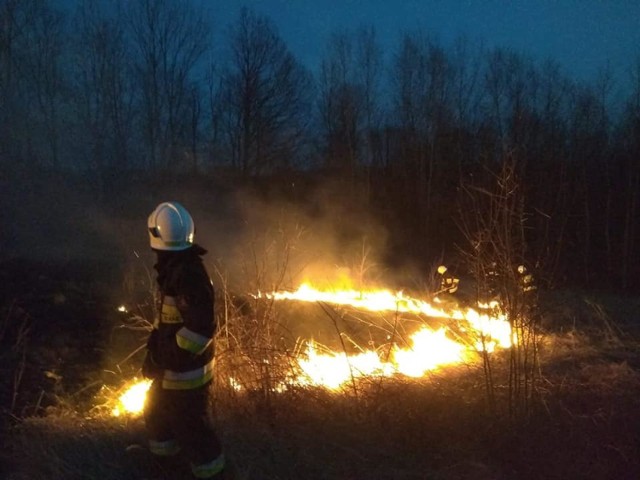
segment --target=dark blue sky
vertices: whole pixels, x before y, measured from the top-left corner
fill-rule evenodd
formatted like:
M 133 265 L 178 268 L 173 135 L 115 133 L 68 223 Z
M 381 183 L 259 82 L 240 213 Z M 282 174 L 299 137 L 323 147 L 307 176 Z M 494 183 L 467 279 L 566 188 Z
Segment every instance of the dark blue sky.
M 218 32 L 236 18 L 242 4 L 270 17 L 292 52 L 310 68 L 317 66 L 322 55 L 328 38 L 333 31 L 365 25 L 374 26 L 387 53 L 396 46 L 401 31 L 421 29 L 446 45 L 457 37 L 463 35 L 475 42 L 483 42 L 488 47 L 498 46 L 509 47 L 532 56 L 536 60 L 552 58 L 559 62 L 568 75 L 577 80 L 591 80 L 608 61 L 617 80 L 626 80 L 630 67 L 640 55 L 640 0 L 248 0 L 241 2 L 234 0 L 210 0 L 205 2 L 211 10 Z

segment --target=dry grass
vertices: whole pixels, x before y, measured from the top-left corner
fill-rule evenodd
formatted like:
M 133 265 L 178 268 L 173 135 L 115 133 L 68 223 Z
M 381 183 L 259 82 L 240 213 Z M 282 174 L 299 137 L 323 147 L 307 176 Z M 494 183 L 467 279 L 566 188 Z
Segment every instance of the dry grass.
M 214 415 L 230 465 L 227 477 L 245 480 L 278 479 L 384 479 L 483 480 L 543 479 L 640 479 L 640 379 L 637 373 L 640 359 L 636 333 L 614 313 L 620 304 L 565 297 L 544 306 L 542 312 L 547 333 L 540 350 L 540 378 L 529 416 L 515 423 L 504 408 L 489 410 L 482 365 L 466 365 L 444 370 L 419 381 L 397 378 L 383 380 L 361 379 L 340 392 L 294 387 L 277 395 L 267 388 L 286 375 L 292 351 L 282 339 L 292 340 L 292 325 L 276 308 L 253 305 L 248 309 L 228 298 L 228 315 L 219 336 L 219 369 L 213 393 Z M 48 408 L 26 408 L 27 415 L 12 418 L 3 434 L 0 477 L 10 480 L 140 479 L 190 478 L 186 466 L 165 466 L 125 455 L 125 446 L 145 439 L 141 419 L 110 418 L 108 406 L 98 394 L 87 404 L 87 396 L 62 389 L 56 396 L 57 404 Z M 508 402 L 508 359 L 494 358 L 495 400 L 505 406 Z M 228 375 L 246 378 L 243 393 L 229 387 Z M 299 307 L 294 313 L 298 319 L 305 311 Z M 125 355 L 110 355 L 120 361 Z
M 587 479 L 631 479 L 640 476 L 637 436 L 640 426 L 640 381 L 631 356 L 625 361 L 611 360 L 604 351 L 589 344 L 576 333 L 557 335 L 545 344 L 544 380 L 535 409 L 528 421 L 515 424 L 506 417 L 487 414 L 481 368 L 461 366 L 416 382 L 400 378 L 381 381 L 361 380 L 355 397 L 350 389 L 336 394 L 322 389 L 295 388 L 267 398 L 259 392 L 241 394 L 224 388 L 220 381 L 215 392 L 215 418 L 232 468 L 226 478 L 255 479 L 524 479 L 582 478 Z M 90 479 L 181 478 L 174 473 L 164 474 L 162 465 L 151 466 L 152 476 L 142 477 L 144 467 L 124 455 L 124 446 L 144 438 L 141 419 L 112 418 L 100 413 L 54 409 L 46 416 L 25 418 L 10 430 L 8 479 Z

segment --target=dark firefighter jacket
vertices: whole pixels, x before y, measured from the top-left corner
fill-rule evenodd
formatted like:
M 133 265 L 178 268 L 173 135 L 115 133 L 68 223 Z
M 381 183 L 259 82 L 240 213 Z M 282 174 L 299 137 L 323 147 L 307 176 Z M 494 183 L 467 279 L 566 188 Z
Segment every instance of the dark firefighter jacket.
M 154 328 L 147 341 L 147 354 L 143 366 L 143 373 L 146 377 L 159 380 L 163 389 L 180 390 L 198 388 L 211 380 L 213 373 L 213 359 L 214 355 L 213 338 L 216 326 L 214 315 L 214 293 L 212 285 L 201 258 L 207 251 L 196 245 L 186 250 L 174 252 L 158 252 L 158 262 L 154 267 L 158 273 L 157 280 L 159 291 L 158 317 L 154 323 Z

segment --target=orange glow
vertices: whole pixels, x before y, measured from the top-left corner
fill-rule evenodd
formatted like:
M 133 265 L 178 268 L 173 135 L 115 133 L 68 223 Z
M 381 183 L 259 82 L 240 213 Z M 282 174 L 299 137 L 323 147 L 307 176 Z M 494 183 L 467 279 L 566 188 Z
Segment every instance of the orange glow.
M 112 413 L 113 416 L 119 416 L 123 414 L 138 415 L 143 412 L 147 392 L 151 384 L 151 380 L 143 380 L 133 379 L 126 387 L 123 393 L 118 398 L 117 405 L 113 408 Z
M 326 349 L 321 353 L 317 344 L 312 341 L 308 342 L 306 351 L 298 356 L 297 362 L 303 373 L 293 380 L 295 384 L 322 386 L 334 390 L 355 378 L 401 374 L 412 377 L 422 377 L 428 372 L 447 365 L 457 364 L 471 360 L 478 351 L 492 352 L 497 349 L 511 348 L 513 338 L 509 322 L 503 314 L 497 312 L 497 303 L 478 305 L 478 309 L 449 309 L 385 289 L 360 291 L 352 289 L 334 290 L 321 290 L 303 282 L 297 290 L 259 294 L 258 297 L 293 301 L 316 302 L 353 307 L 357 309 L 378 312 L 392 312 L 411 313 L 427 317 L 452 320 L 451 326 L 456 326 L 460 332 L 466 332 L 473 341 L 469 344 L 454 340 L 447 327 L 434 330 L 424 326 L 410 336 L 407 348 L 392 345 L 387 361 L 382 361 L 377 352 L 369 350 L 349 355 L 344 352 L 336 352 Z
M 512 344 L 512 337 L 509 323 L 504 314 L 496 313 L 497 307 L 496 303 L 478 305 L 478 310 L 472 308 L 447 310 L 425 301 L 407 296 L 400 292 L 394 293 L 387 289 L 358 291 L 353 289 L 343 290 L 322 291 L 313 287 L 308 283 L 304 283 L 295 291 L 276 292 L 258 295 L 277 300 L 289 300 L 309 302 L 321 302 L 339 305 L 348 305 L 358 309 L 378 312 L 382 311 L 410 313 L 421 315 L 428 317 L 454 320 L 462 324 L 466 323 L 483 340 L 485 345 L 502 348 L 509 348 Z
M 468 358 L 470 353 L 465 346 L 446 337 L 446 329 L 434 331 L 425 327 L 412 335 L 407 348 L 392 347 L 388 361 L 382 361 L 377 352 L 370 350 L 351 355 L 341 352 L 318 353 L 318 345 L 309 341 L 306 352 L 298 357 L 298 364 L 303 373 L 295 379 L 294 384 L 321 386 L 331 389 L 337 389 L 354 378 L 388 376 L 399 374 L 414 377 L 421 377 L 426 373 L 442 366 L 459 363 Z
M 506 316 L 500 312 L 496 303 L 478 305 L 477 309 L 444 308 L 435 298 L 434 304 L 386 289 L 360 291 L 348 288 L 341 290 L 322 290 L 315 288 L 309 283 L 303 283 L 297 290 L 266 293 L 259 293 L 256 297 L 285 301 L 319 302 L 335 305 L 350 306 L 356 309 L 377 312 L 400 312 L 451 321 L 446 325 L 434 330 L 425 325 L 408 337 L 404 348 L 395 344 L 389 345 L 382 356 L 376 350 L 364 350 L 354 354 L 328 349 L 311 340 L 304 342 L 307 346 L 296 355 L 297 372 L 287 383 L 302 386 L 316 386 L 337 390 L 353 379 L 365 377 L 389 377 L 398 374 L 417 378 L 445 366 L 473 361 L 478 351 L 491 351 L 510 348 L 515 339 Z M 133 381 L 119 399 L 118 406 L 112 410 L 114 417 L 126 413 L 135 415 L 141 413 L 150 381 Z M 239 391 L 244 388 L 237 379 L 229 377 L 228 383 L 235 390 Z M 274 386 L 275 391 L 285 390 L 288 385 L 283 384 Z M 455 334 L 451 326 L 464 336 L 466 340 Z

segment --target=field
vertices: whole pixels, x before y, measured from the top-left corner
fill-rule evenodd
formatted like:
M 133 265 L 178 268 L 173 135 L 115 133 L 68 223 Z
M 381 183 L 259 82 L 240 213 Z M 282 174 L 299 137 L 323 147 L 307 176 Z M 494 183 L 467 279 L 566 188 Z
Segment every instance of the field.
M 496 479 L 640 479 L 640 298 L 557 288 L 540 288 L 537 312 L 539 323 L 538 362 L 532 376 L 524 410 L 514 412 L 509 350 L 500 350 L 491 355 L 491 385 L 480 356 L 412 378 L 401 375 L 355 378 L 334 389 L 290 383 L 283 389 L 280 381 L 291 371 L 299 340 L 313 338 L 339 352 L 383 344 L 390 335 L 435 321 L 424 315 L 383 312 L 367 315 L 338 306 L 275 302 L 250 296 L 266 287 L 295 288 L 294 274 L 309 266 L 309 258 L 324 266 L 344 265 L 351 277 L 410 287 L 418 299 L 426 292 L 411 269 L 380 270 L 383 262 L 372 254 L 382 246 L 371 240 L 385 238 L 368 215 L 348 216 L 339 204 L 320 212 L 310 206 L 297 208 L 269 199 L 226 192 L 219 187 L 161 189 L 162 199 L 152 189 L 128 188 L 118 196 L 101 199 L 80 182 L 60 190 L 50 179 L 32 180 L 28 190 L 19 182 L 3 184 L 2 197 L 18 205 L 13 220 L 1 233 L 7 247 L 0 259 L 0 437 L 0 478 L 15 480 L 189 478 L 185 465 L 159 465 L 124 451 L 129 444 L 145 441 L 141 418 L 110 413 L 121 389 L 139 373 L 141 350 L 152 314 L 153 258 L 147 243 L 144 220 L 157 201 L 180 197 L 199 221 L 198 240 L 211 251 L 205 258 L 217 293 L 216 313 L 221 326 L 217 341 L 217 374 L 212 390 L 212 412 L 230 465 L 225 478 L 253 479 Z M 341 230 L 334 223 L 347 217 L 352 230 Z M 365 224 L 367 232 L 376 231 L 365 244 L 360 240 Z M 316 270 L 316 278 L 326 278 L 327 272 Z M 383 331 L 376 322 L 394 327 Z M 243 383 L 237 390 L 230 379 Z
M 473 362 L 437 370 L 417 380 L 403 377 L 359 379 L 336 391 L 315 387 L 292 387 L 278 393 L 263 388 L 235 391 L 223 377 L 234 362 L 225 356 L 224 341 L 220 338 L 222 361 L 212 393 L 213 416 L 220 433 L 230 465 L 226 478 L 251 479 L 567 479 L 640 479 L 639 435 L 640 429 L 640 387 L 637 330 L 638 300 L 551 292 L 541 296 L 544 333 L 540 349 L 540 374 L 528 413 L 515 418 L 506 411 L 508 369 L 497 353 L 495 360 L 495 404 L 490 409 L 481 363 Z M 119 386 L 136 374 L 140 355 L 126 356 L 143 342 L 145 332 L 128 329 L 127 315 L 117 310 L 120 295 L 134 290 L 112 284 L 119 275 L 105 265 L 87 263 L 57 265 L 38 262 L 5 262 L 3 266 L 2 341 L 2 479 L 114 479 L 173 478 L 189 478 L 184 467 L 154 465 L 125 453 L 126 446 L 145 439 L 140 417 L 112 417 L 108 406 Z M 267 370 L 253 374 L 265 385 L 263 376 Z M 237 322 L 248 320 L 237 313 Z

